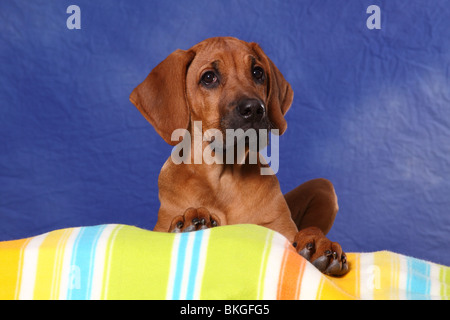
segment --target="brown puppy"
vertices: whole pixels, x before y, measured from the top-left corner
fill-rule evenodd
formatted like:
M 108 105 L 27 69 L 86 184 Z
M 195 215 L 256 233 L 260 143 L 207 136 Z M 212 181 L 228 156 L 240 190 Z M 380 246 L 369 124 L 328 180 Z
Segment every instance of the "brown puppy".
M 296 247 L 298 252 L 323 272 L 332 275 L 344 275 L 348 270 L 346 258 L 339 244 L 328 240 L 324 235 L 330 230 L 338 209 L 337 200 L 332 184 L 324 179 L 316 179 L 303 184 L 285 195 L 281 192 L 276 175 L 261 175 L 261 162 L 249 163 L 249 147 L 245 149 L 246 163 L 227 163 L 217 149 L 211 152 L 210 147 L 214 139 L 208 136 L 210 129 L 218 130 L 226 136 L 226 129 L 278 129 L 281 134 L 288 128 L 284 116 L 293 101 L 293 92 L 289 84 L 274 64 L 256 43 L 249 43 L 230 37 L 219 37 L 205 40 L 186 51 L 176 50 L 150 72 L 147 78 L 131 93 L 130 99 L 167 143 L 175 146 L 180 140 L 173 141 L 172 134 L 176 129 L 187 129 L 187 133 L 194 134 L 195 126 L 201 121 L 201 135 L 207 137 L 199 143 L 194 143 L 195 138 L 190 141 L 190 151 L 183 150 L 183 157 L 192 163 L 175 163 L 170 156 L 161 170 L 158 183 L 161 206 L 154 231 L 183 232 L 220 225 L 250 223 L 270 228 L 286 236 Z M 225 161 L 207 164 L 195 158 L 198 150 L 202 156 L 204 151 Z M 225 140 L 225 144 L 235 146 L 235 141 Z

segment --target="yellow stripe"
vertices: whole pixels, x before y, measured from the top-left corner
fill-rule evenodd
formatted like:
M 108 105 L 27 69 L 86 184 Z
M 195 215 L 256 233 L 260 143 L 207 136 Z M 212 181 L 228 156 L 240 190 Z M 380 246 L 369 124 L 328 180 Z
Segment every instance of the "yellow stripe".
M 112 251 L 108 260 L 111 261 L 108 268 L 109 272 L 108 290 L 106 294 L 106 299 L 155 299 L 160 300 L 166 298 L 166 290 L 169 277 L 172 247 L 175 238 L 173 234 L 160 232 L 150 232 L 136 227 L 126 226 L 117 233 Z
M 265 241 L 267 235 L 266 231 L 257 226 L 239 225 L 235 225 L 211 229 L 210 240 L 207 251 L 206 265 L 203 277 L 200 299 L 228 299 L 232 297 L 238 297 L 243 300 L 255 300 L 258 295 L 258 287 L 259 273 L 261 269 L 262 258 L 261 254 L 264 249 Z M 240 277 L 243 267 L 246 271 L 246 278 Z M 229 263 L 229 261 L 236 261 L 237 258 L 240 263 L 238 264 Z M 217 274 L 222 275 L 217 278 Z
M 317 299 L 324 300 L 351 300 L 355 299 L 355 297 L 344 291 L 338 286 L 334 283 L 335 278 L 333 277 L 328 278 L 328 276 L 323 276 L 321 280 L 321 281 L 318 292 Z
M 400 299 L 399 290 L 399 284 L 400 264 L 400 260 L 398 255 L 391 254 L 391 288 L 395 289 L 391 292 L 391 299 L 397 300 Z
M 1 287 L 0 294 L 0 300 L 6 300 L 17 299 L 18 295 L 18 290 L 16 289 L 20 287 L 21 272 L 23 263 L 23 251 L 30 239 L 23 239 L 20 240 L 0 242 L 0 283 Z
M 320 279 L 319 286 L 318 284 L 318 289 L 317 291 L 315 300 L 319 300 L 323 299 L 323 297 L 322 293 L 324 285 L 326 281 L 325 276 L 322 276 Z
M 399 267 L 400 269 L 399 257 L 387 251 L 380 251 L 374 253 L 374 264 L 376 267 L 374 270 L 374 298 L 386 300 L 387 299 L 399 299 Z
M 347 289 L 348 292 L 358 299 L 360 298 L 359 294 L 360 294 L 360 258 L 359 254 L 352 253 L 348 253 L 347 256 L 348 263 L 350 272 L 349 270 L 348 276 L 349 278 L 349 283 L 351 283 Z
M 352 253 L 354 254 L 347 254 L 347 257 L 353 257 L 354 255 L 354 258 L 349 260 L 350 261 L 349 268 L 350 272 L 353 267 L 354 271 L 354 291 L 355 298 L 360 299 L 360 264 L 360 255 L 358 254 Z M 352 261 L 354 262 L 352 264 L 351 260 Z
M 347 260 L 349 265 L 350 271 L 345 275 L 341 277 L 330 277 L 323 275 L 321 279 L 317 293 L 317 299 L 325 300 L 334 299 L 359 299 L 360 285 L 359 281 L 360 277 L 359 273 L 360 263 L 359 258 L 359 254 L 349 253 L 347 256 Z
M 55 297 L 55 289 L 58 284 L 58 277 L 60 266 L 59 260 L 60 262 L 61 251 L 64 251 L 64 245 L 67 238 L 67 234 L 70 235 L 70 230 L 64 229 L 50 232 L 39 248 L 39 253 L 37 265 L 37 275 L 35 283 L 34 294 L 33 299 L 45 300 L 52 299 Z
M 384 270 L 391 270 L 389 263 L 389 258 L 381 252 L 375 252 L 373 255 L 373 259 L 374 265 L 370 267 L 372 267 L 372 277 L 373 295 L 374 299 L 389 299 L 389 292 L 385 292 L 383 288 L 389 288 L 391 282 L 390 273 L 386 273 L 382 280 L 381 273 L 381 267 L 382 265 Z
M 345 276 L 332 278 L 335 283 L 344 291 L 350 295 L 358 299 L 361 297 L 359 296 L 360 290 L 360 276 L 359 272 L 360 266 L 359 254 L 351 253 L 346 254 L 349 267 L 349 272 Z

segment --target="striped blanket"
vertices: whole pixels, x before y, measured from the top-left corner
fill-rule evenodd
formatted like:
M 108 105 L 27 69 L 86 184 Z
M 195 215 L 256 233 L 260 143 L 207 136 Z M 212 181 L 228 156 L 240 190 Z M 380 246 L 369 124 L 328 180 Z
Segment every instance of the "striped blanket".
M 177 234 L 153 232 L 126 225 L 100 225 L 59 230 L 23 240 L 0 242 L 0 299 L 251 299 L 448 299 L 450 295 L 450 268 L 386 251 L 371 253 L 348 253 L 351 271 L 343 277 L 335 278 L 323 275 L 297 253 L 283 236 L 265 228 L 253 225 L 241 225 L 227 226 L 189 233 Z

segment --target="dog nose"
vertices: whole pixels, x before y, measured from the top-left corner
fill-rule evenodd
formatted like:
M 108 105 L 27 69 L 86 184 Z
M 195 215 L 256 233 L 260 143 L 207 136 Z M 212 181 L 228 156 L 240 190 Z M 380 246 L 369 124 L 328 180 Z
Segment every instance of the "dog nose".
M 265 114 L 265 108 L 264 104 L 260 101 L 256 99 L 246 99 L 239 102 L 239 103 L 237 107 L 239 113 L 246 121 L 251 122 L 257 122 L 261 120 Z

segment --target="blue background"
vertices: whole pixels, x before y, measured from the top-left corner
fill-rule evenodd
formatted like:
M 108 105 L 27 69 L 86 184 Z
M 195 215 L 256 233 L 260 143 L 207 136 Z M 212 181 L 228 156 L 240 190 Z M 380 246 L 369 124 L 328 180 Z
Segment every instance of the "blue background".
M 329 237 L 342 243 L 345 251 L 370 251 L 386 249 L 450 266 L 450 4 L 449 0 L 329 1 L 83 1 L 10 1 L 0 1 L 0 241 L 31 236 L 59 228 L 108 223 L 123 223 L 151 229 L 156 221 L 158 208 L 157 179 L 161 167 L 171 150 L 129 101 L 128 96 L 156 64 L 177 48 L 187 49 L 203 39 L 214 36 L 232 36 L 259 43 L 291 84 L 295 93 L 293 106 L 287 115 L 288 130 L 280 139 L 280 167 L 278 175 L 284 193 L 310 178 L 326 177 L 334 183 L 340 201 L 340 211 Z M 67 6 L 75 4 L 81 8 L 81 30 L 70 30 L 66 28 Z M 381 7 L 381 30 L 368 30 L 366 8 L 373 3 Z

